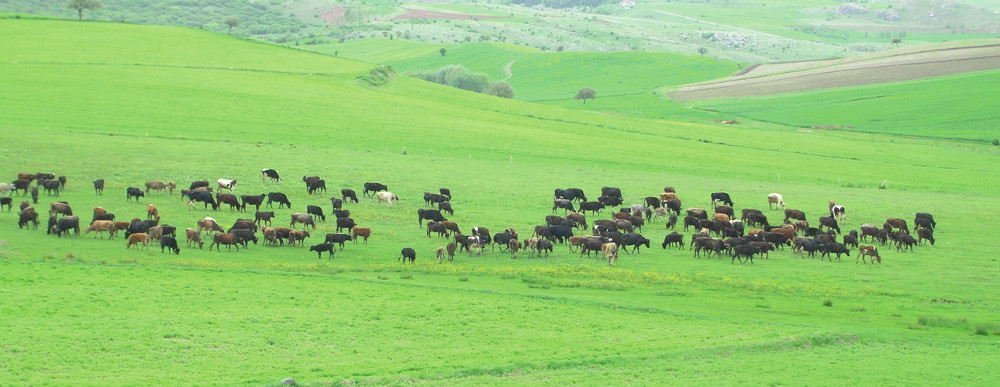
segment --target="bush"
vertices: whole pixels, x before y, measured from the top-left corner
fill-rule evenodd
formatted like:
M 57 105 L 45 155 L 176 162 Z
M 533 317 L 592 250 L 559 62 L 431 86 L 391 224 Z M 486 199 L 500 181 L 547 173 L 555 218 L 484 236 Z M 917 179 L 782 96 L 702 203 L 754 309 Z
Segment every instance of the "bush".
M 514 98 L 514 92 L 511 86 L 507 82 L 503 81 L 494 81 L 489 84 L 484 93 L 491 95 L 504 98 Z
M 833 304 L 831 300 L 824 300 L 823 302 L 823 306 L 830 307 L 832 307 Z

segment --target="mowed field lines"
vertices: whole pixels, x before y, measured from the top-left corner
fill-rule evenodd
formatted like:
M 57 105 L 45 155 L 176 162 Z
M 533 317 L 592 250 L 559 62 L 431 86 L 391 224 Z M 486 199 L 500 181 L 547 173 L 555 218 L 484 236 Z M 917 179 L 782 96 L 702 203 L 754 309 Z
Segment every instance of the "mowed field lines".
M 245 41 L 201 31 L 120 24 L 0 19 L 0 85 L 0 176 L 9 181 L 20 172 L 66 174 L 69 184 L 58 197 L 43 194 L 36 206 L 43 215 L 40 229 L 17 228 L 17 204 L 28 197 L 14 195 L 13 211 L 0 210 L 0 372 L 9 384 L 158 384 L 263 385 L 291 377 L 305 384 L 585 384 L 939 384 L 992 385 L 1000 376 L 986 359 L 994 352 L 999 334 L 996 241 L 989 237 L 1000 164 L 989 144 L 834 131 L 806 131 L 773 124 L 722 125 L 681 123 L 577 111 L 468 93 L 400 76 L 377 88 L 355 81 L 375 65 Z M 856 252 L 831 262 L 797 257 L 788 247 L 741 265 L 728 257 L 694 258 L 688 249 L 661 249 L 659 243 L 670 232 L 659 219 L 640 230 L 652 243 L 635 255 L 622 252 L 614 267 L 558 244 L 548 257 L 511 256 L 497 249 L 438 263 L 432 254 L 450 240 L 428 236 L 416 220 L 423 192 L 451 188 L 454 220 L 466 234 L 479 225 L 496 233 L 513 226 L 524 238 L 551 213 L 554 188 L 580 187 L 592 201 L 604 185 L 621 187 L 627 205 L 675 186 L 686 207 L 708 208 L 710 192 L 730 192 L 737 210 L 757 207 L 775 224 L 784 219 L 780 210 L 768 210 L 766 194 L 778 191 L 814 225 L 832 199 L 848 208 L 844 231 L 897 216 L 911 222 L 916 211 L 935 214 L 937 242 L 903 253 L 881 246 L 882 264 L 855 264 Z M 225 228 L 254 213 L 190 207 L 176 195 L 150 193 L 137 203 L 125 201 L 126 187 L 173 179 L 181 189 L 196 180 L 237 179 L 236 194 L 287 193 L 293 208 L 275 210 L 274 226 L 288 226 L 290 214 L 317 204 L 326 214 L 302 246 L 263 246 L 213 251 L 182 246 L 180 255 L 162 254 L 157 246 L 126 250 L 124 240 L 45 234 L 48 202 L 66 200 L 85 224 L 97 205 L 125 220 L 146 217 L 146 204 L 156 204 L 163 222 L 183 230 L 208 215 Z M 390 207 L 367 197 L 345 206 L 360 226 L 373 228 L 368 244 L 351 242 L 331 260 L 307 249 L 335 231 L 329 199 L 345 188 L 362 192 L 364 182 L 382 182 L 401 199 Z M 301 176 L 323 176 L 329 191 L 308 195 Z M 260 168 L 274 168 L 283 175 L 281 183 L 261 182 Z M 403 246 L 418 251 L 414 265 L 397 262 Z M 90 182 L 101 177 L 108 182 L 103 196 L 95 195 Z M 587 219 L 609 219 L 610 209 Z

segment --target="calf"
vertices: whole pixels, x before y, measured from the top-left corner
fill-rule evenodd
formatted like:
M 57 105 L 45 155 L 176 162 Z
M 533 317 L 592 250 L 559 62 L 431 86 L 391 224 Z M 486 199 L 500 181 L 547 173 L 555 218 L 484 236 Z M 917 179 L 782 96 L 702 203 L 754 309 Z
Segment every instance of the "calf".
M 452 242 L 451 242 L 446 245 L 447 254 L 448 252 L 449 261 L 453 261 L 455 253 L 457 249 L 457 247 L 456 243 Z
M 159 220 L 160 218 L 157 207 L 153 204 L 148 204 L 147 207 L 147 219 L 155 219 Z
M 365 244 L 367 244 L 367 240 L 371 234 L 371 228 L 352 227 L 352 237 L 355 243 L 359 237 L 363 239 Z
M 177 255 L 179 255 L 180 250 L 177 244 L 176 238 L 169 236 L 163 236 L 160 241 L 161 255 L 165 249 L 169 249 L 173 251 Z
M 346 202 L 349 199 L 353 201 L 354 203 L 358 203 L 358 199 L 354 190 L 348 189 L 343 189 L 341 192 L 342 196 L 342 200 Z
M 450 202 L 440 202 L 442 203 L 438 203 L 438 210 L 447 212 L 451 215 L 454 215 L 454 211 Z
M 874 263 L 876 262 L 881 263 L 881 258 L 876 247 L 869 245 L 862 245 L 858 247 L 858 258 L 856 258 L 856 264 L 859 257 L 864 264 L 866 256 L 870 257 L 871 262 Z
M 318 254 L 318 258 L 321 259 L 324 251 L 328 252 L 330 259 L 333 259 L 335 251 L 334 246 L 330 243 L 323 243 L 321 244 L 314 245 L 310 247 L 310 251 L 316 251 Z
M 926 229 L 920 229 L 916 230 L 918 237 L 918 244 L 922 244 L 925 239 L 929 241 L 931 246 L 933 246 L 935 242 L 933 235 L 933 230 L 924 228 Z
M 456 222 L 448 221 L 443 221 L 441 222 L 448 231 L 452 231 L 455 234 L 461 234 L 459 227 Z
M 136 245 L 138 250 L 140 242 L 143 248 L 146 248 L 147 246 L 148 235 L 144 233 L 136 233 L 128 236 L 127 245 L 127 249 L 131 247 L 132 245 Z
M 436 233 L 440 236 L 446 238 L 448 237 L 448 231 L 445 227 L 443 223 L 439 222 L 429 221 L 427 228 L 427 237 L 430 238 L 431 232 Z
M 213 218 L 209 217 L 205 217 L 197 221 L 198 230 L 199 234 L 203 231 L 214 232 L 223 232 L 224 230 L 217 223 Z
M 324 223 L 326 218 L 321 207 L 312 205 L 307 205 L 307 214 L 313 215 L 319 217 Z
M 512 259 L 516 259 L 519 251 L 522 246 L 521 242 L 515 239 L 509 239 L 505 245 L 508 249 L 512 256 Z
M 341 250 L 345 247 L 345 242 L 353 238 L 349 235 L 341 233 L 329 233 L 326 234 L 324 243 L 332 244 L 336 243 L 340 245 Z
M 137 203 L 139 197 L 143 197 L 144 196 L 144 192 L 138 188 L 134 187 L 128 187 L 127 190 L 127 201 L 129 201 L 129 203 L 134 196 L 136 200 Z
M 377 204 L 380 206 L 383 201 L 387 202 L 388 206 L 392 206 L 394 200 L 398 201 L 399 200 L 398 196 L 390 192 L 377 192 L 376 194 L 377 200 Z

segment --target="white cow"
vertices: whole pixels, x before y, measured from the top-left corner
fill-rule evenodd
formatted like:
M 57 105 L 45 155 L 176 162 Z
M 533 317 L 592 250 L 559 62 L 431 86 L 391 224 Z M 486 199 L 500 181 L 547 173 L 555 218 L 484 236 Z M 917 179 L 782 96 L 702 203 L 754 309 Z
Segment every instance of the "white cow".
M 218 179 L 217 181 L 219 190 L 220 189 L 229 189 L 231 193 L 237 184 L 237 180 L 223 179 Z
M 376 194 L 379 206 L 383 201 L 387 202 L 389 206 L 393 206 L 392 205 L 393 200 L 399 201 L 399 197 L 390 192 L 383 191 L 381 192 L 377 192 Z
M 783 209 L 785 208 L 785 203 L 784 203 L 782 195 L 778 193 L 770 193 L 768 196 L 769 208 L 773 209 L 773 205 L 777 204 L 778 205 Z

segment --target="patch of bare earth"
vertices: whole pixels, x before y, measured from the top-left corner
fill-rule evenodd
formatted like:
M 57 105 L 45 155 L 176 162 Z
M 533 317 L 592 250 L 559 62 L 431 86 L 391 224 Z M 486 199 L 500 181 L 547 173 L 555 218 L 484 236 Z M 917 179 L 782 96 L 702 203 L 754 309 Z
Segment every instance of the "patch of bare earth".
M 861 60 L 837 60 L 766 65 L 751 68 L 725 79 L 682 87 L 678 90 L 667 94 L 672 100 L 682 101 L 721 98 L 734 98 L 767 95 L 830 88 L 901 81 L 995 69 L 1000 69 L 1000 43 L 978 46 L 949 48 L 875 57 Z
M 320 17 L 329 24 L 334 25 L 343 24 L 344 22 L 345 8 L 340 6 L 336 6 L 331 9 L 327 11 L 320 14 Z
M 430 11 L 408 8 L 404 8 L 406 13 L 395 17 L 392 19 L 399 20 L 428 19 L 489 19 L 502 18 L 505 16 L 498 16 L 476 15 L 452 13 L 438 12 Z

